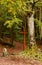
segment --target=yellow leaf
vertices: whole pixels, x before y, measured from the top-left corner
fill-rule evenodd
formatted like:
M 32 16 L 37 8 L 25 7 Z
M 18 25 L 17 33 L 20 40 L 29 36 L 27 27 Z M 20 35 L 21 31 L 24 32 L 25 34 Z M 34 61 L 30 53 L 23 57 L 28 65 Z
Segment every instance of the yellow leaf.
M 11 8 L 7 11 L 10 12 L 14 11 L 13 10 L 13 8 Z
M 7 0 L 7 2 L 14 3 L 12 0 Z

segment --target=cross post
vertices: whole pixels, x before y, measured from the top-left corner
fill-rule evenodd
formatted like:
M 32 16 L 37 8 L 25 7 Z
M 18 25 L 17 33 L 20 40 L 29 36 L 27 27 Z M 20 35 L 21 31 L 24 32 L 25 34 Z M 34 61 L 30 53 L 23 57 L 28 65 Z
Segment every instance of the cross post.
M 28 34 L 28 32 L 26 32 L 24 26 L 23 28 L 23 32 L 19 32 L 19 33 L 24 35 L 23 42 L 24 40 L 23 49 L 26 49 L 26 34 Z

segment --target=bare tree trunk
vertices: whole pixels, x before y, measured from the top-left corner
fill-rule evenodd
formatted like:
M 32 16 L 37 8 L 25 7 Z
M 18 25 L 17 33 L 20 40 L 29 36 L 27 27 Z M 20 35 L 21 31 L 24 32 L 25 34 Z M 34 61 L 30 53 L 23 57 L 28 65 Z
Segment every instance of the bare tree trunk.
M 34 8 L 32 6 L 34 3 L 33 2 L 35 1 L 32 0 L 31 1 L 33 4 L 31 5 L 32 4 L 28 4 L 29 7 L 28 8 L 29 12 L 28 13 L 27 19 L 28 27 L 29 36 L 29 40 L 30 46 L 34 45 L 35 44 L 35 40 L 34 35 L 35 37 L 34 26 Z
M 41 12 L 41 6 L 39 12 L 40 12 L 39 17 L 40 23 L 41 21 L 42 17 L 41 19 L 41 14 L 42 10 Z M 42 36 L 42 25 L 40 28 L 40 40 Z
M 34 14 L 33 14 L 29 17 L 30 16 L 27 17 L 28 27 L 29 37 L 29 41 L 30 45 L 34 45 L 35 44 L 34 33 Z
M 12 27 L 10 30 L 11 40 L 10 41 L 13 46 L 13 42 L 14 38 Z

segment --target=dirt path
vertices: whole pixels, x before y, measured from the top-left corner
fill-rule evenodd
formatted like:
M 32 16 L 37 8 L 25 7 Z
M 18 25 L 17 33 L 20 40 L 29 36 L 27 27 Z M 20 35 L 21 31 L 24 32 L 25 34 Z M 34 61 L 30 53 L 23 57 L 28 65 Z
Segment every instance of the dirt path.
M 11 55 L 12 53 L 19 54 L 17 53 L 23 50 L 23 44 L 15 41 L 14 42 L 15 47 L 14 48 L 8 47 L 6 47 L 8 51 L 8 52 L 10 55 L 6 57 L 2 57 L 2 51 L 5 46 L 0 45 L 0 65 L 42 65 L 42 62 L 38 61 L 38 60 L 26 59 L 19 57 L 21 58 L 14 58 L 16 57 Z
M 9 56 L 10 57 L 0 57 L 0 65 L 42 65 L 42 63 L 36 60 L 26 59 L 28 60 L 21 59 L 17 58 L 19 59 L 15 59 L 13 56 L 13 58 Z

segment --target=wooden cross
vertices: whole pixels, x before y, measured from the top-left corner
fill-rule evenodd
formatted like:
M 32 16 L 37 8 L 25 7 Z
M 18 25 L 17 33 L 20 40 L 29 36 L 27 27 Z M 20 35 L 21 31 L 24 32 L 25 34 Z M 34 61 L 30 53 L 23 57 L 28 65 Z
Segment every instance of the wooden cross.
M 26 34 L 28 34 L 28 32 L 26 32 L 24 26 L 23 28 L 23 32 L 19 32 L 20 34 L 24 34 L 24 39 L 23 37 L 24 40 L 23 49 L 26 49 Z

